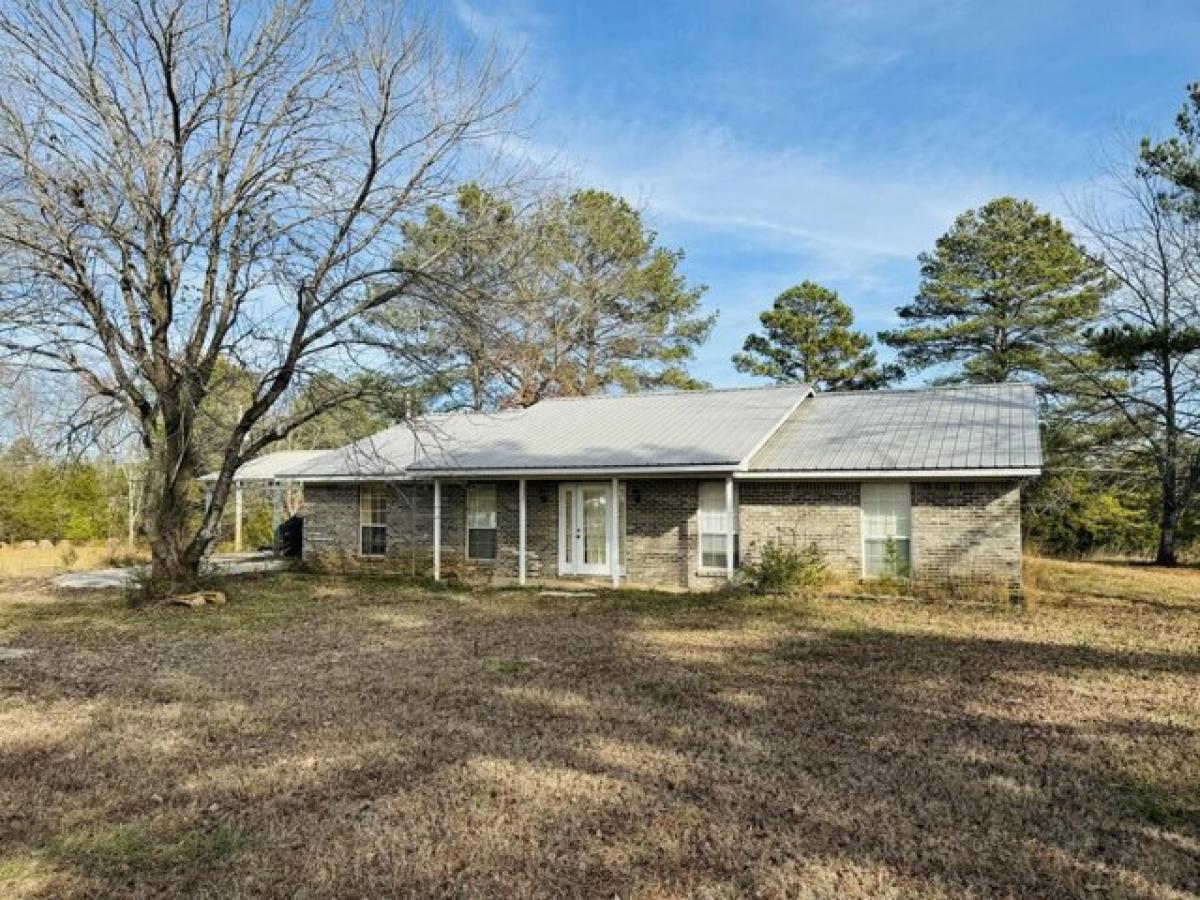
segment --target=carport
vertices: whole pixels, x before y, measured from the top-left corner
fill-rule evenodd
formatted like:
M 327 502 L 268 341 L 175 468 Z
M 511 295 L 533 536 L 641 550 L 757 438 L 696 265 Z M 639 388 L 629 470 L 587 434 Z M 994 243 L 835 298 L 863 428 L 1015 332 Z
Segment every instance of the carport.
M 297 481 L 285 475 L 289 470 L 303 465 L 329 451 L 313 450 L 300 451 L 280 451 L 264 455 L 248 462 L 236 471 L 233 478 L 234 496 L 234 553 L 242 552 L 244 489 L 245 485 L 262 485 L 270 491 L 272 506 L 272 536 L 273 552 L 278 553 L 278 531 L 282 518 L 283 491 Z M 211 485 L 218 479 L 218 472 L 204 474 L 199 480 L 205 485 L 205 502 L 207 507 L 211 497 Z

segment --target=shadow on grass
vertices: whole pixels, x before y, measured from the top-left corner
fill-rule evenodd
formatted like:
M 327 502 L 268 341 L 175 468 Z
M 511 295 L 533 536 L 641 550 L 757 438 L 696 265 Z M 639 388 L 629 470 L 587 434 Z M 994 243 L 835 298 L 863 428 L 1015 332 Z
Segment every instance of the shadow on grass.
M 1104 650 L 1067 643 L 892 630 L 855 621 L 873 610 L 858 604 L 850 621 L 781 601 L 618 594 L 566 600 L 507 593 L 431 596 L 372 578 L 326 582 L 288 575 L 255 585 L 255 599 L 231 597 L 229 612 L 272 622 L 247 643 L 193 630 L 142 633 L 141 644 L 112 641 L 107 659 L 79 658 L 60 671 L 46 658 L 22 661 L 22 689 L 66 697 L 74 680 L 90 678 L 112 707 L 87 714 L 79 731 L 34 733 L 0 758 L 0 788 L 27 805 L 19 820 L 0 823 L 0 833 L 26 852 L 45 853 L 85 881 L 78 891 L 289 895 L 452 894 L 798 893 L 802 887 L 827 895 L 918 894 L 1140 896 L 1199 890 L 1196 731 L 1184 723 L 1165 728 L 1146 707 L 1145 685 L 1195 687 L 1200 654 Z M 200 813 L 212 801 L 238 823 L 234 852 L 187 849 L 180 835 L 209 833 Z M 136 822 L 155 801 L 175 822 L 164 838 L 111 830 L 113 820 Z M 1070 691 L 1094 674 L 1135 695 L 1104 697 L 1079 716 Z M 385 628 L 377 615 L 395 604 L 418 605 L 423 617 L 411 627 Z M 173 695 L 155 687 L 171 672 L 181 687 Z M 317 597 L 319 586 L 345 592 Z

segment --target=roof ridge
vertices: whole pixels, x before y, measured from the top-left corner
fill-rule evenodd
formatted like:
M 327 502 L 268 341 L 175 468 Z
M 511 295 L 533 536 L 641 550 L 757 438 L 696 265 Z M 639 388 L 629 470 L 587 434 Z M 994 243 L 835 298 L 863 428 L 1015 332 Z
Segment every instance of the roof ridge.
M 803 382 L 792 382 L 784 384 L 733 386 L 716 388 L 655 390 L 642 392 L 633 392 L 617 394 L 599 394 L 545 397 L 532 405 L 554 402 L 597 400 L 609 400 L 643 398 L 655 398 L 667 396 L 698 395 L 707 395 L 721 393 L 774 391 L 781 390 L 811 390 L 811 385 Z
M 824 391 L 814 391 L 814 398 L 841 396 L 853 394 L 867 396 L 887 396 L 897 394 L 930 393 L 941 392 L 982 390 L 1006 387 L 1022 387 L 1034 389 L 1033 385 L 1026 382 L 1016 381 L 1005 381 L 992 383 L 970 384 L 932 385 L 902 388 L 855 389 Z

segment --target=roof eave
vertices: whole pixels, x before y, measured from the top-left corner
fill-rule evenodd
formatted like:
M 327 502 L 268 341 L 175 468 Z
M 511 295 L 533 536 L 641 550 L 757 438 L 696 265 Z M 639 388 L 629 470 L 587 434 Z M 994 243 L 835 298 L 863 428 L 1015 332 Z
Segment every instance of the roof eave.
M 634 466 L 564 466 L 467 468 L 457 467 L 414 469 L 409 471 L 409 476 L 415 479 L 450 478 L 518 478 L 522 477 L 567 478 L 608 478 L 624 475 L 639 475 L 643 476 L 685 474 L 727 474 L 737 471 L 739 463 L 733 461 L 679 465 L 675 464 Z
M 808 470 L 761 470 L 737 472 L 734 477 L 739 480 L 876 480 L 959 479 L 964 480 L 1010 478 L 1027 478 L 1039 476 L 1043 470 L 1039 467 L 909 469 Z

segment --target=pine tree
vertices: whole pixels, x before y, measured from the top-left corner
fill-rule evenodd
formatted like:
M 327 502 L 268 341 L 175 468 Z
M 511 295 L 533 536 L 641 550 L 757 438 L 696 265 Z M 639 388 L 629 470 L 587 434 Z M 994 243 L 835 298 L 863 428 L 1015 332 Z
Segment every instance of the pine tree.
M 884 342 L 899 351 L 901 363 L 907 368 L 949 367 L 939 381 L 985 383 L 1026 379 L 1046 388 L 1047 346 L 1063 342 L 1095 317 L 1106 283 L 1103 268 L 1091 258 L 1057 219 L 1039 211 L 1033 203 L 1004 196 L 960 215 L 949 231 L 937 240 L 934 251 L 920 256 L 922 282 L 915 300 L 897 311 L 905 325 L 879 335 Z
M 743 351 L 732 357 L 738 371 L 773 379 L 777 382 L 807 382 L 822 390 L 850 389 L 877 389 L 903 376 L 899 366 L 879 364 L 870 336 L 853 329 L 853 311 L 833 291 L 809 280 L 778 295 L 771 309 L 759 314 L 763 332 L 749 335 L 744 342 Z

